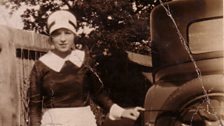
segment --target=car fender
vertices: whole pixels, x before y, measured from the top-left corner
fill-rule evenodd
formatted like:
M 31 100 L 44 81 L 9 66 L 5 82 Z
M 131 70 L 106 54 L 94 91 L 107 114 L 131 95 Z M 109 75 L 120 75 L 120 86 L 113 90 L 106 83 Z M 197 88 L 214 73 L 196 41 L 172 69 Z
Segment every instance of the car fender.
M 169 83 L 165 82 L 166 84 L 163 83 L 162 86 L 158 83 L 154 85 L 147 91 L 144 103 L 144 107 L 146 110 L 144 114 L 144 123 L 147 124 L 147 125 L 152 123 L 153 124 L 156 119 L 156 117 L 158 114 L 162 106 L 166 100 L 172 93 L 173 92 L 177 89 L 177 86 L 173 85 L 172 85 Z M 163 86 L 165 85 L 171 85 L 169 86 Z

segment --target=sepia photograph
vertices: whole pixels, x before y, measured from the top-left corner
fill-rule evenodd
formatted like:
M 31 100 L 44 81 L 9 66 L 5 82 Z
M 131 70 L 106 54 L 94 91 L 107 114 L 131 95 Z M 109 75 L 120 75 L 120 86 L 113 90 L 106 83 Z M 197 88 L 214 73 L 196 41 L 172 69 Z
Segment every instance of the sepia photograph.
M 224 67 L 223 0 L 0 0 L 0 126 L 224 126 Z

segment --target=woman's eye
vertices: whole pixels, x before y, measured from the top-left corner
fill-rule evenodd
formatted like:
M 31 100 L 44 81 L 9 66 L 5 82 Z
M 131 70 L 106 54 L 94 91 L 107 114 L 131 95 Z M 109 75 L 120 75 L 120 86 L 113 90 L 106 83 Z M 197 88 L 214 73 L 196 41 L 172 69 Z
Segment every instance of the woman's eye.
M 52 33 L 52 37 L 55 37 L 61 34 L 60 32 L 56 31 Z
M 72 34 L 72 32 L 68 31 L 66 31 L 65 34 Z

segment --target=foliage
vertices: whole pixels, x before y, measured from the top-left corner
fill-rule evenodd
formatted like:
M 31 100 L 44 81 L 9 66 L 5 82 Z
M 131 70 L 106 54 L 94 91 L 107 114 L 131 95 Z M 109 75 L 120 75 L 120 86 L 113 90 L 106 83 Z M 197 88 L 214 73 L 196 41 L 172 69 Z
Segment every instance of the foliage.
M 47 34 L 46 19 L 51 12 L 61 9 L 67 9 L 74 13 L 78 20 L 78 25 L 82 28 L 90 27 L 90 28 L 95 29 L 88 34 L 82 31 L 79 37 L 79 42 L 88 44 L 93 51 L 102 52 L 109 49 L 109 53 L 112 47 L 119 48 L 123 50 L 130 50 L 136 52 L 147 54 L 151 53 L 150 52 L 149 43 L 149 16 L 150 12 L 155 5 L 160 2 L 157 0 L 9 0 L 11 6 L 12 12 L 20 7 L 25 5 L 29 7 L 24 12 L 21 16 L 23 20 L 25 30 L 32 30 L 43 34 Z

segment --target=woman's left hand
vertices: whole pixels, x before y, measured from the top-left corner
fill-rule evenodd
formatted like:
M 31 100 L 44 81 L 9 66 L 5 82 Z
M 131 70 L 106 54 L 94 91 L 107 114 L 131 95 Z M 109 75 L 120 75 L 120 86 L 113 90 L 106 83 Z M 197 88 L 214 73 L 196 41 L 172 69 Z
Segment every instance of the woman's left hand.
M 125 109 L 121 116 L 122 118 L 126 118 L 134 120 L 138 120 L 137 119 L 139 116 L 141 111 L 144 111 L 145 109 L 141 107 L 134 107 L 136 108 L 131 108 Z

